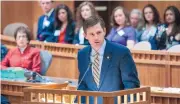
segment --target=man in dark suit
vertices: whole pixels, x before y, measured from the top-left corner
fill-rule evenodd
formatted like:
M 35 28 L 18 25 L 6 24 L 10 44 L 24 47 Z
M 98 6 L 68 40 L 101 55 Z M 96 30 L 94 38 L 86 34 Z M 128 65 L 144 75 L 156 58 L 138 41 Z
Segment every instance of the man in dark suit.
M 140 87 L 140 84 L 135 64 L 131 56 L 129 49 L 123 46 L 118 44 L 112 43 L 105 39 L 106 30 L 104 21 L 99 17 L 91 17 L 84 21 L 83 27 L 85 34 L 85 38 L 89 41 L 90 45 L 84 48 L 78 52 L 78 66 L 80 74 L 79 77 L 78 86 L 78 90 L 97 91 L 113 91 L 129 89 L 136 88 Z M 98 98 L 98 104 L 102 104 L 102 98 Z M 89 100 L 91 104 L 93 104 L 93 99 L 91 96 Z M 85 98 L 82 97 L 82 103 L 85 103 Z
M 54 19 L 54 14 L 53 1 L 51 0 L 40 0 L 40 5 L 44 13 L 43 15 L 39 17 L 38 22 L 37 36 L 37 40 L 44 41 L 48 40 L 45 38 L 51 37 L 52 34 L 53 36 L 53 31 L 54 27 L 53 29 Z

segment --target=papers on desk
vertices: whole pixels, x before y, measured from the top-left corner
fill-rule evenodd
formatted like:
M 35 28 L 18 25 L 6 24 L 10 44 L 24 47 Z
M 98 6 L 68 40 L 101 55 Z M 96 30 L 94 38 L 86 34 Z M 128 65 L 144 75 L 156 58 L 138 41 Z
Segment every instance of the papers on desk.
M 167 88 L 155 87 L 151 87 L 151 92 L 156 92 L 169 93 L 175 93 L 180 94 L 180 88 L 173 88 L 171 87 Z

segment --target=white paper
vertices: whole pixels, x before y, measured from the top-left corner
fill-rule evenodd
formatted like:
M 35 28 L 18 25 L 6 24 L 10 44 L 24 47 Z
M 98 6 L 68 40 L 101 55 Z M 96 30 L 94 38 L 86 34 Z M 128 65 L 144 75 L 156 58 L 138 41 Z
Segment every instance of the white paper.
M 48 20 L 45 20 L 44 22 L 44 26 L 48 27 L 50 23 Z
M 60 34 L 60 30 L 55 30 L 54 35 L 55 36 L 59 36 Z
M 122 30 L 120 30 L 119 32 L 118 30 L 118 35 L 122 36 L 126 33 Z

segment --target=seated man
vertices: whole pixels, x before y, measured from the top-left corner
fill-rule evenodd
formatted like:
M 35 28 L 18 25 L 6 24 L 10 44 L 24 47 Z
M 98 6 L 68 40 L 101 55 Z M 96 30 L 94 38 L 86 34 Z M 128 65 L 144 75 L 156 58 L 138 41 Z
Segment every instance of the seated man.
M 16 41 L 17 45 L 17 48 L 9 50 L 9 51 L 3 60 L 2 59 L 1 65 L 1 69 L 6 69 L 8 67 L 19 67 L 27 69 L 35 72 L 40 73 L 41 64 L 40 51 L 39 49 L 34 48 L 30 47 L 29 43 L 31 39 L 31 35 L 32 36 L 30 32 L 27 28 L 23 27 L 19 27 L 15 32 L 14 37 Z
M 85 38 L 89 41 L 90 45 L 86 47 L 79 51 L 78 56 L 78 67 L 80 75 L 79 76 L 78 86 L 78 90 L 97 91 L 104 91 L 108 92 L 109 91 L 113 91 L 129 89 L 136 88 L 140 87 L 140 84 L 135 64 L 133 60 L 130 52 L 129 49 L 124 46 L 110 42 L 110 41 L 104 39 L 106 32 L 105 24 L 103 20 L 99 17 L 90 17 L 83 23 L 83 27 L 85 34 Z M 102 104 L 102 99 L 98 97 L 98 104 Z M 93 104 L 93 97 L 89 98 L 90 103 L 88 104 Z M 86 98 L 82 98 L 82 103 L 85 103 Z
M 51 35 L 53 35 L 54 29 L 53 31 L 54 17 L 54 8 L 52 8 L 53 6 L 53 1 L 49 0 L 40 0 L 40 5 L 44 13 L 43 15 L 39 17 L 38 22 L 37 36 L 37 40 L 43 41 L 50 40 L 50 39 L 47 38 L 49 37 L 51 38 Z

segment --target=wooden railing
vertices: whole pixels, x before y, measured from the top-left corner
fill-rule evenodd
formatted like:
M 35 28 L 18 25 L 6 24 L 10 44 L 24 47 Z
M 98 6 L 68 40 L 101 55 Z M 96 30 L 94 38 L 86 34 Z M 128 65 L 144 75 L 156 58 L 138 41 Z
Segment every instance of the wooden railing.
M 91 95 L 91 97 L 95 99 L 94 100 L 93 104 L 98 104 L 98 99 L 101 97 L 103 101 L 103 104 L 114 104 L 114 100 L 115 102 L 117 99 L 117 104 L 122 104 L 120 103 L 127 104 L 150 104 L 150 88 L 148 87 L 132 89 L 119 91 L 109 92 L 100 92 L 86 91 L 72 90 L 72 88 L 70 87 L 62 88 L 61 86 L 58 90 L 56 86 L 55 89 L 51 88 L 47 85 L 44 87 L 33 87 L 25 88 L 24 91 L 25 95 L 25 99 L 24 104 L 39 104 L 37 103 L 46 104 L 50 104 L 54 103 L 63 104 L 77 104 L 75 103 L 74 102 L 76 97 L 77 99 L 77 103 L 80 104 L 85 104 L 85 102 L 81 102 L 81 98 L 82 96 L 86 98 L 86 104 L 90 104 L 89 100 Z M 35 100 L 33 97 L 33 96 L 37 96 Z M 128 96 L 131 99 L 129 100 L 128 101 Z M 92 104 L 92 102 L 90 103 Z
M 24 95 L 23 88 L 29 87 L 32 86 L 39 86 L 44 84 L 36 83 L 21 82 L 11 81 L 5 81 L 1 80 L 1 94 L 5 95 L 11 103 L 12 104 L 22 104 L 24 99 Z
M 141 51 L 131 50 L 132 55 L 137 67 L 139 78 L 142 85 L 147 86 L 168 87 L 180 87 L 180 53 L 171 53 L 164 51 Z M 47 50 L 53 54 L 53 59 L 50 67 L 47 73 L 48 76 L 61 77 L 75 79 L 79 78 L 78 77 L 77 58 L 76 60 L 78 50 L 79 50 L 85 46 L 79 46 L 67 44 L 51 43 L 46 43 L 32 40 L 30 44 L 34 46 L 43 50 Z M 1 38 L 2 43 L 11 48 L 17 45 L 15 43 L 14 38 L 1 35 L 2 40 Z

